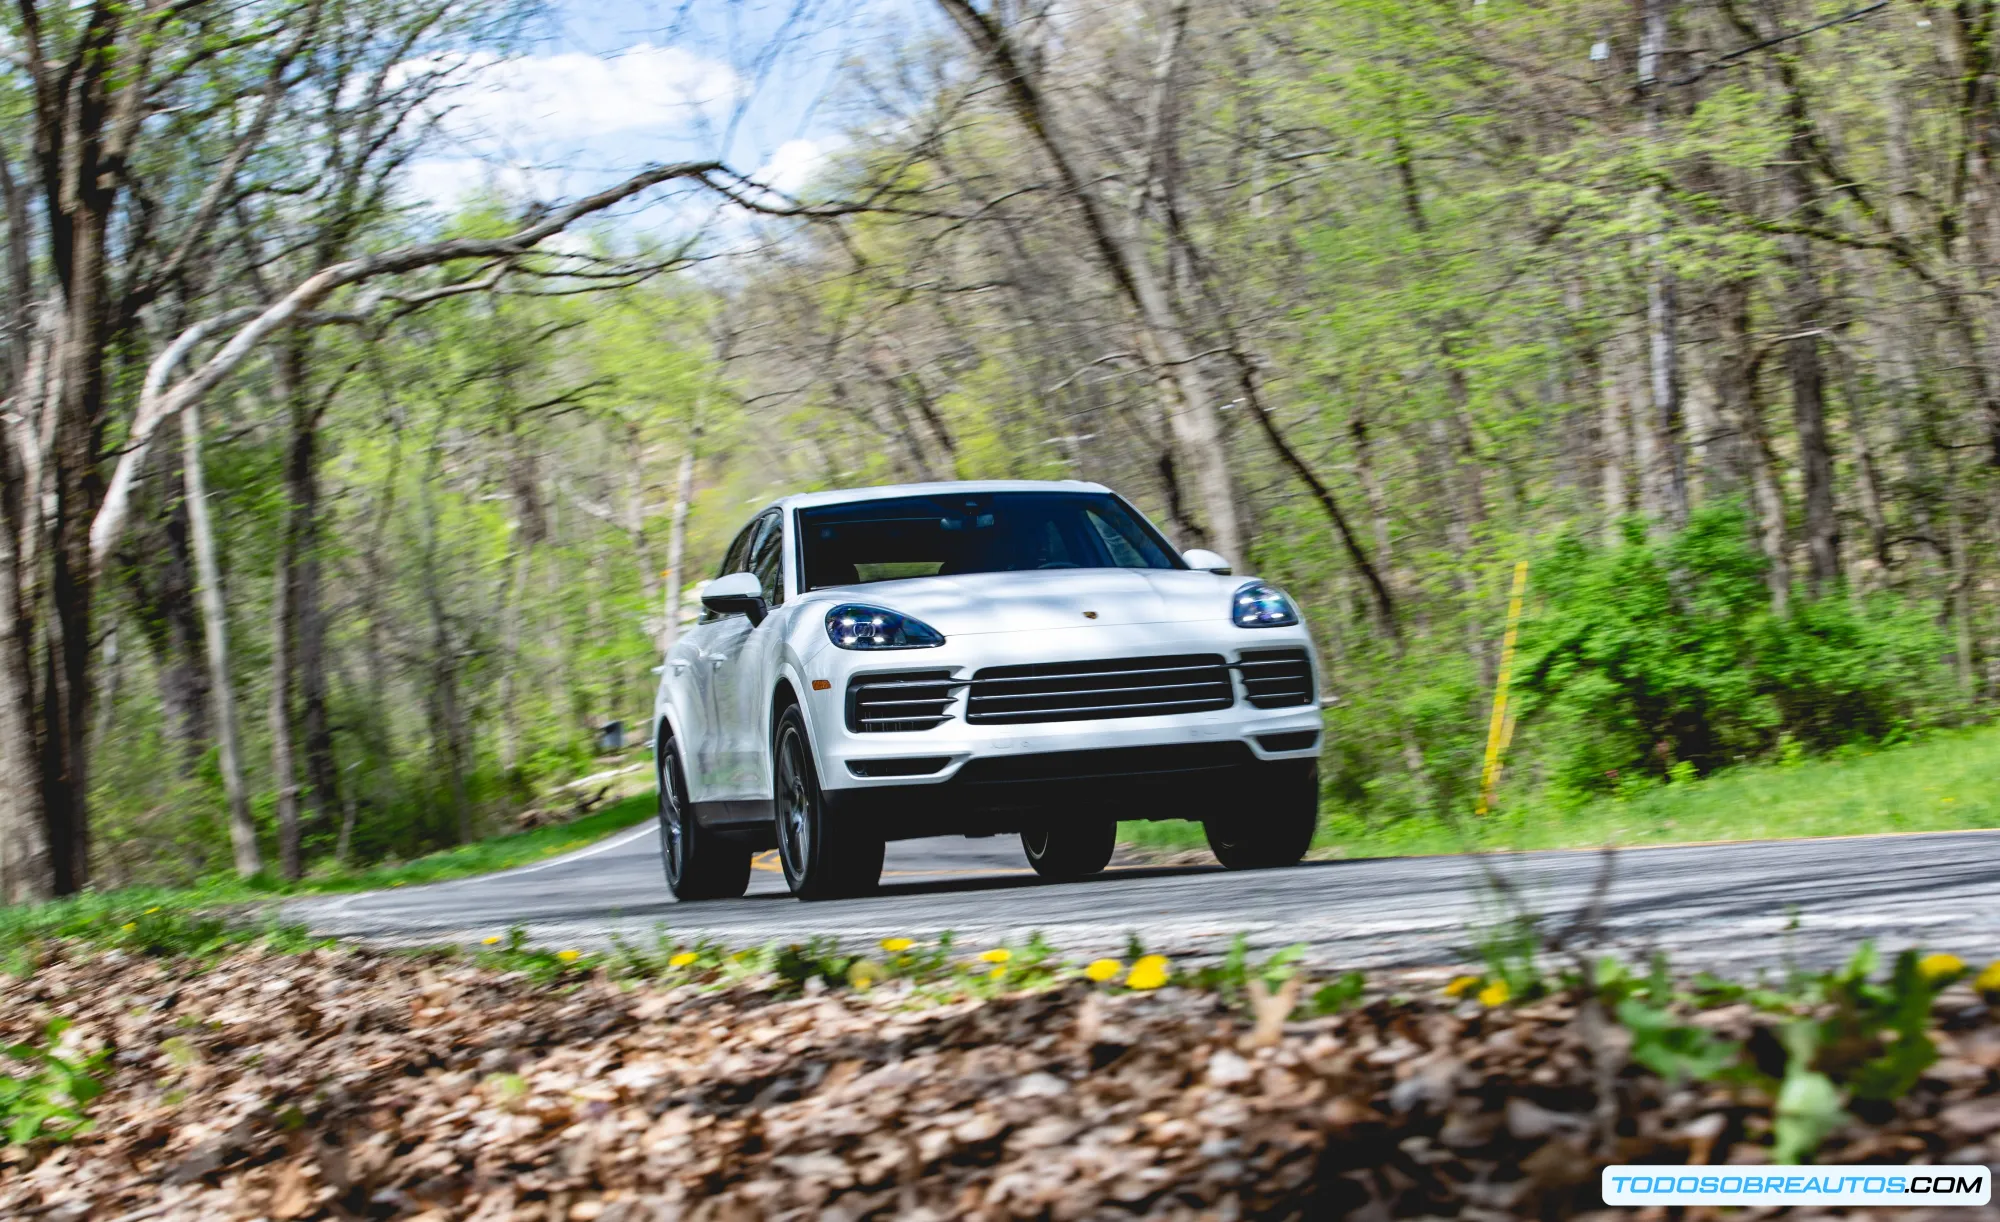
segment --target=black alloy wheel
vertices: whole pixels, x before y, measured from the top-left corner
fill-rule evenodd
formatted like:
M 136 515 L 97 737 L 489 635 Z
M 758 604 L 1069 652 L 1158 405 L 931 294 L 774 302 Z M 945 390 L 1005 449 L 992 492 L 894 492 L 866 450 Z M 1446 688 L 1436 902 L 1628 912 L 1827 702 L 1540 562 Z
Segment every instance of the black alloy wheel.
M 802 901 L 851 897 L 872 891 L 878 885 L 886 846 L 879 829 L 870 825 L 856 803 L 821 789 L 802 712 L 794 705 L 783 710 L 774 733 L 774 801 L 780 862 L 791 891 Z
M 676 738 L 669 736 L 662 741 L 656 755 L 659 837 L 663 865 L 670 890 L 681 901 L 741 897 L 748 888 L 752 857 L 747 845 L 735 842 L 702 827 L 689 813 L 685 780 Z
M 1294 865 L 1303 859 L 1317 827 L 1319 800 L 1317 760 L 1302 768 L 1293 763 L 1264 764 L 1269 776 L 1254 785 L 1230 814 L 1215 816 L 1203 822 L 1208 845 L 1222 866 L 1232 870 L 1273 868 Z
M 1101 872 L 1109 863 L 1115 849 L 1117 823 L 1110 818 L 1078 817 L 1056 820 L 1020 832 L 1020 839 L 1027 861 L 1039 876 L 1055 881 L 1071 881 Z

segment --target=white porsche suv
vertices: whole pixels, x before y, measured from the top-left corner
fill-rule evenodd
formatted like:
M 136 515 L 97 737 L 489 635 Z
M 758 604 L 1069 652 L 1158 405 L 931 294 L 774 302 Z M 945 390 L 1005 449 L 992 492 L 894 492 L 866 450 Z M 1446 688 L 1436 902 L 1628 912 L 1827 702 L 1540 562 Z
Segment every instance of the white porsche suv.
M 1216 856 L 1230 869 L 1291 865 L 1303 857 L 1317 822 L 1320 731 L 1317 664 L 1310 636 L 1286 593 L 1262 581 L 1236 577 L 1214 552 L 1177 553 L 1139 512 L 1105 487 L 1083 482 L 984 481 L 909 485 L 789 496 L 763 510 L 739 533 L 702 598 L 703 618 L 673 646 L 661 671 L 654 721 L 661 848 L 670 888 L 681 900 L 743 895 L 753 852 L 776 847 L 790 888 L 801 900 L 849 896 L 876 886 L 887 840 L 942 835 L 1019 834 L 1029 863 L 1044 877 L 1073 880 L 1105 868 L 1120 820 L 1199 819 Z

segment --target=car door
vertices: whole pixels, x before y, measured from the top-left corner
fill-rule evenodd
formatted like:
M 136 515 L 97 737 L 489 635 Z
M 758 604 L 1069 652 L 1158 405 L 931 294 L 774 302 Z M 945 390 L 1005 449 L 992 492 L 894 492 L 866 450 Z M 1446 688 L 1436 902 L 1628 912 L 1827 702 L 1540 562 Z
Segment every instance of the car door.
M 670 678 L 683 684 L 680 690 L 684 698 L 676 707 L 681 721 L 681 753 L 692 801 L 705 802 L 733 796 L 724 771 L 726 720 L 719 715 L 715 679 L 748 621 L 744 615 L 720 617 L 704 610 L 698 621 L 675 648 L 668 662 Z M 749 548 L 762 521 L 761 515 L 745 525 L 729 547 L 716 577 L 743 571 Z M 685 667 L 685 673 L 675 672 L 676 665 Z
M 755 667 L 762 651 L 755 647 L 774 638 L 775 629 L 767 618 L 762 625 L 752 625 L 747 614 L 718 619 L 709 649 L 708 676 L 712 694 L 711 707 L 716 718 L 713 765 L 718 798 L 745 799 L 768 797 L 768 779 L 761 783 L 745 756 L 760 753 L 750 743 L 753 716 L 748 707 L 762 684 Z M 736 571 L 758 572 L 759 563 L 768 565 L 780 546 L 782 537 L 777 511 L 767 511 L 752 523 L 745 559 Z M 777 592 L 760 576 L 767 602 Z
M 729 690 L 732 728 L 732 783 L 745 798 L 764 799 L 772 796 L 772 772 L 769 761 L 770 741 L 769 702 L 780 666 L 785 629 L 782 611 L 787 595 L 783 558 L 786 552 L 785 514 L 773 510 L 768 529 L 759 533 L 747 560 L 748 570 L 757 576 L 771 613 L 743 639 L 737 658 L 724 670 L 731 675 Z

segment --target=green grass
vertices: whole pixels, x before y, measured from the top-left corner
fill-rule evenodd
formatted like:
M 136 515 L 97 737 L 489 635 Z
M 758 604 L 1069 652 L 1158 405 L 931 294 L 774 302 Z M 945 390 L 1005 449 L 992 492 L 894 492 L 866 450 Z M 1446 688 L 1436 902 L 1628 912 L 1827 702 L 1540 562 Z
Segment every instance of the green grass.
M 429 883 L 513 868 L 586 847 L 603 838 L 654 816 L 655 796 L 649 792 L 621 800 L 573 822 L 477 841 L 393 865 L 378 866 L 360 871 L 318 874 L 284 889 L 293 892 L 319 892 L 364 890 Z
M 2000 725 L 1937 733 L 1911 744 L 1780 764 L 1744 765 L 1692 783 L 1656 786 L 1629 797 L 1600 799 L 1570 810 L 1520 793 L 1483 821 L 1468 814 L 1460 828 L 1434 817 L 1373 822 L 1344 811 L 1326 811 L 1315 846 L 1318 853 L 1354 857 L 1430 854 L 1502 849 L 1547 849 L 1718 840 L 1745 840 L 2000 827 Z M 1122 824 L 1121 839 L 1156 847 L 1199 847 L 1204 843 L 1198 823 Z
M 104 892 L 89 892 L 49 903 L 0 908 L 0 967 L 14 967 L 14 960 L 42 939 L 65 938 L 141 953 L 206 955 L 248 940 L 274 940 L 284 945 L 306 945 L 304 931 L 276 924 L 256 909 L 276 899 L 301 894 L 352 891 L 431 883 L 517 867 L 579 849 L 653 816 L 655 802 L 650 792 L 622 800 L 573 822 L 479 841 L 404 862 L 356 871 L 318 874 L 291 884 L 262 877 L 247 882 L 224 876 L 185 888 L 136 887 Z

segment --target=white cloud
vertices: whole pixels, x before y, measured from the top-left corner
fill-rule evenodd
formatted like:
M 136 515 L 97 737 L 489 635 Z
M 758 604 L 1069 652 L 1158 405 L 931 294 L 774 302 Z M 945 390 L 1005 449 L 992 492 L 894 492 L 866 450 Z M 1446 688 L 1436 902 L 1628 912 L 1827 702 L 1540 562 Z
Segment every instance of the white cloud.
M 752 175 L 756 181 L 790 195 L 796 195 L 844 142 L 835 138 L 801 138 L 786 141 L 775 150 L 767 162 Z
M 443 125 L 452 136 L 474 147 L 498 141 L 515 146 L 584 141 L 612 134 L 665 127 L 685 128 L 720 117 L 743 90 L 742 80 L 730 66 L 677 47 L 640 43 L 616 55 L 598 56 L 577 52 L 503 58 L 480 52 L 465 57 L 455 75 L 464 83 L 446 95 L 451 110 Z M 408 72 L 435 69 L 435 64 L 411 64 Z
M 404 170 L 403 189 L 409 198 L 447 208 L 480 191 L 490 191 L 505 199 L 555 199 L 564 195 L 565 176 L 559 171 L 494 159 L 460 156 L 417 159 Z

